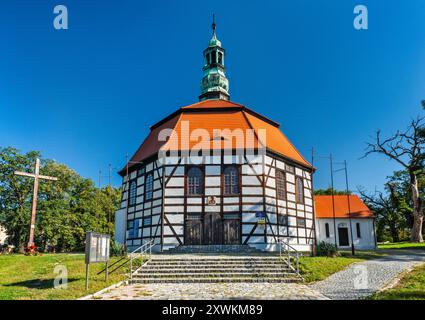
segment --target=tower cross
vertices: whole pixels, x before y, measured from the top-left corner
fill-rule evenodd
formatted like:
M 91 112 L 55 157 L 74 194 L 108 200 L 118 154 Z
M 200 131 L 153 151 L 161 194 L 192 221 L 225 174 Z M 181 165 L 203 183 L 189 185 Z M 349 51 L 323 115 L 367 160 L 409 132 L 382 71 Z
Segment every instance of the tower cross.
M 31 216 L 30 231 L 29 237 L 28 248 L 32 254 L 33 249 L 32 248 L 34 244 L 34 235 L 36 215 L 36 211 L 38 192 L 39 179 L 55 181 L 59 180 L 55 177 L 40 175 L 39 173 L 40 165 L 40 161 L 37 157 L 35 168 L 35 174 L 25 172 L 15 171 L 14 174 L 16 175 L 30 177 L 34 179 L 32 206 Z

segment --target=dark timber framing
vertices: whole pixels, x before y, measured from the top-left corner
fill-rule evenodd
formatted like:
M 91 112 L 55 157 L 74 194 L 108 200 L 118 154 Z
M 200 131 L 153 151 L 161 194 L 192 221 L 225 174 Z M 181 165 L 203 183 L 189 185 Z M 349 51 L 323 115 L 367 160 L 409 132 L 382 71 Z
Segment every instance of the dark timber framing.
M 123 199 L 126 192 L 127 196 L 120 207 L 127 210 L 127 221 L 139 219 L 139 236 L 127 239 L 128 246 L 136 246 L 153 237 L 161 249 L 187 243 L 186 234 L 188 215 L 199 218 L 204 229 L 206 215 L 215 213 L 220 215 L 222 232 L 220 242 L 225 243 L 224 223 L 238 224 L 225 221 L 227 217 L 234 220 L 237 214 L 239 226 L 238 243 L 253 245 L 273 245 L 281 236 L 292 244 L 307 245 L 313 244 L 315 231 L 312 183 L 314 168 L 301 166 L 297 163 L 270 151 L 258 158 L 263 160 L 252 164 L 246 155 L 240 155 L 234 150 L 226 152 L 222 150 L 219 155 L 209 157 L 210 161 L 203 161 L 200 165 L 188 163 L 180 154 L 170 163 L 159 164 L 157 157 L 153 157 L 142 165 L 132 167 L 128 177 L 123 179 Z M 202 195 L 187 195 L 187 170 L 192 166 L 198 166 L 203 172 Z M 238 173 L 238 194 L 225 195 L 224 176 L 224 169 L 228 166 L 236 166 Z M 284 172 L 286 181 L 286 199 L 278 198 L 277 191 L 276 174 L 277 170 Z M 137 183 L 136 192 L 136 200 L 133 206 L 128 206 L 129 200 L 128 194 L 130 182 L 136 179 Z M 153 174 L 152 199 L 146 200 L 145 182 L 148 174 Z M 302 179 L 304 199 L 301 203 L 297 202 L 298 197 L 296 183 L 297 175 Z M 259 229 L 255 214 L 260 211 L 265 212 L 266 224 Z M 208 205 L 207 200 L 210 195 L 216 198 L 216 205 Z M 298 218 L 305 219 L 305 226 L 298 224 Z M 200 243 L 205 243 L 205 235 L 202 231 Z

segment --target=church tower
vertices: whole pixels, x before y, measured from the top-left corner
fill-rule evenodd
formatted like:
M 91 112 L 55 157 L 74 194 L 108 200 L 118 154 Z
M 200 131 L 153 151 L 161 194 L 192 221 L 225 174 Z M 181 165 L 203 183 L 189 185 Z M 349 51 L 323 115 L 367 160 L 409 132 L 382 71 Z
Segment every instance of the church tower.
M 212 28 L 213 32 L 211 40 L 209 41 L 209 45 L 203 52 L 205 63 L 203 69 L 203 77 L 201 83 L 201 94 L 199 97 L 199 101 L 215 99 L 229 100 L 229 83 L 227 77 L 226 79 L 224 62 L 225 50 L 221 46 L 221 42 L 217 39 L 216 32 L 216 27 L 214 15 L 213 18 Z

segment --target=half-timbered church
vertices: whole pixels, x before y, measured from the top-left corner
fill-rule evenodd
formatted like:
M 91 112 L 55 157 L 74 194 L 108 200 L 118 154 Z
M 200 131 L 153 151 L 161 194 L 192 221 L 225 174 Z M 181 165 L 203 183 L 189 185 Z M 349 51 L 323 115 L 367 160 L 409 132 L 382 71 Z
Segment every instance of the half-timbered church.
M 121 208 L 116 213 L 116 240 L 126 244 L 130 250 L 139 246 L 145 241 L 154 240 L 158 252 L 181 246 L 198 245 L 245 245 L 268 251 L 277 250 L 277 243 L 281 239 L 301 251 L 311 251 L 314 241 L 314 209 L 312 197 L 312 176 L 314 169 L 282 132 L 278 123 L 243 105 L 230 100 L 228 80 L 225 71 L 225 51 L 216 35 L 215 25 L 213 22 L 213 35 L 204 53 L 204 62 L 199 101 L 191 105 L 181 107 L 173 113 L 151 126 L 149 135 L 120 172 L 123 179 Z

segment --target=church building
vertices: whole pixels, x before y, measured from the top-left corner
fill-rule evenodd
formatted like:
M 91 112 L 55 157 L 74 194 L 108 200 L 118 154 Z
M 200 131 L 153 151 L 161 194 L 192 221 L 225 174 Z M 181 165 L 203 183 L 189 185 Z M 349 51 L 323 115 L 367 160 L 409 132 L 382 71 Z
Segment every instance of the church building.
M 278 123 L 243 105 L 230 100 L 228 79 L 226 78 L 225 51 L 217 37 L 214 22 L 212 36 L 204 53 L 204 62 L 199 102 L 182 107 L 150 127 L 150 133 L 119 174 L 123 177 L 121 207 L 116 213 L 116 240 L 127 245 L 129 250 L 135 249 L 145 242 L 154 239 L 155 251 L 163 251 L 180 246 L 197 245 L 245 245 L 268 251 L 278 250 L 277 244 L 281 239 L 300 251 L 308 252 L 313 250 L 315 232 L 312 177 L 314 169 L 282 132 Z

